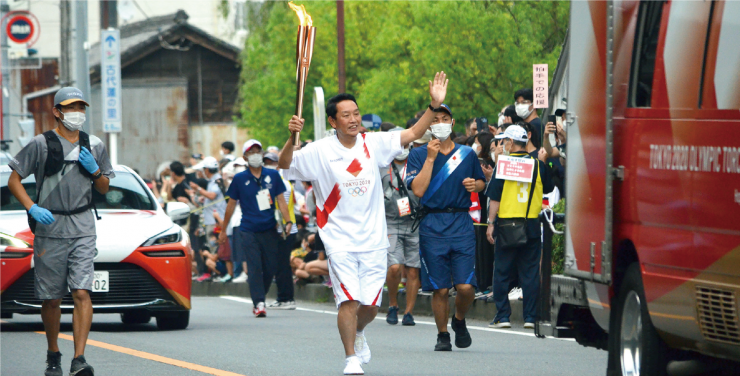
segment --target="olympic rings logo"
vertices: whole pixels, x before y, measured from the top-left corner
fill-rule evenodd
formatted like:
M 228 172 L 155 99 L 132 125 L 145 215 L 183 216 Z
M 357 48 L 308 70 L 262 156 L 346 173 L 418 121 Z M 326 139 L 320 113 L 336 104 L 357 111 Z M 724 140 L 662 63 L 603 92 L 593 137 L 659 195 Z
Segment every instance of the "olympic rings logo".
M 353 197 L 363 196 L 367 191 L 367 187 L 356 187 L 354 188 L 349 188 L 348 190 L 348 194 L 349 194 Z

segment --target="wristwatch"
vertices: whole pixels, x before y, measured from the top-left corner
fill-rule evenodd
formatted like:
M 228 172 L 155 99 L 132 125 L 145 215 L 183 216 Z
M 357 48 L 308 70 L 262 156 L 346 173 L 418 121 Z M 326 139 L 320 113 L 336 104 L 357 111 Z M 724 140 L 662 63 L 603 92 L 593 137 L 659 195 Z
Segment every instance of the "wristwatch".
M 439 112 L 442 107 L 434 108 L 431 104 L 427 107 L 434 112 Z
M 92 176 L 92 179 L 95 180 L 100 179 L 98 178 L 102 177 L 102 170 L 99 170 L 98 173 Z

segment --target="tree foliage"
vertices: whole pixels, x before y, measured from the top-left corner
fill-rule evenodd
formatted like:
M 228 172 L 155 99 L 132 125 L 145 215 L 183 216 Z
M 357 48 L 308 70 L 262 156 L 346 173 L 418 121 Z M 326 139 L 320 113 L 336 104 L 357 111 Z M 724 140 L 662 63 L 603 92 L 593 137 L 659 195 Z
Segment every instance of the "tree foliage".
M 533 63 L 549 63 L 552 76 L 567 29 L 569 2 L 503 2 L 499 1 L 451 2 L 428 2 L 374 1 L 370 2 L 345 2 L 346 90 L 356 95 L 361 112 L 378 114 L 383 120 L 402 125 L 429 102 L 428 81 L 440 70 L 447 72 L 450 82 L 446 103 L 450 105 L 457 120 L 456 131 L 460 131 L 466 118 L 484 116 L 494 118 L 501 108 L 514 102 L 513 92 L 522 87 L 531 87 Z M 261 6 L 252 6 L 248 10 L 250 33 L 243 51 L 238 124 L 248 128 L 250 135 L 264 142 L 282 145 L 287 137 L 287 122 L 294 111 L 296 91 L 295 78 L 295 51 L 297 18 L 285 2 L 266 2 Z M 336 2 L 331 1 L 312 1 L 305 4 L 317 29 L 316 44 L 307 83 L 304 104 L 304 116 L 307 120 L 302 139 L 312 138 L 313 126 L 312 93 L 315 86 L 323 87 L 327 98 L 337 94 L 337 68 Z

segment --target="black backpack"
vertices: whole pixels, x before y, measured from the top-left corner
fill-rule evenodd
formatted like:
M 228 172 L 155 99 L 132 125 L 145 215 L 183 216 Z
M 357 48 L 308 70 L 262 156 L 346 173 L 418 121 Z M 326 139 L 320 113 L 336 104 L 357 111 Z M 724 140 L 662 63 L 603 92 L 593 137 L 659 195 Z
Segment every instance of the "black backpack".
M 64 161 L 63 147 L 56 134 L 53 130 L 42 133 L 47 143 L 47 156 L 44 165 L 44 174 L 37 192 L 35 203 L 38 204 L 44 183 L 47 177 L 54 175 L 70 164 L 78 164 L 81 173 L 90 179 L 93 185 L 92 175 L 80 164 L 75 161 Z M 70 211 L 54 210 L 49 210 L 52 214 L 61 215 L 73 215 L 78 214 L 93 208 L 97 219 L 101 219 L 98 214 L 91 192 L 90 204 L 75 209 Z M 79 131 L 79 144 L 80 148 L 87 148 L 91 153 L 89 135 L 83 131 Z M 36 224 L 36 220 L 28 213 L 28 223 L 31 230 L 35 235 Z

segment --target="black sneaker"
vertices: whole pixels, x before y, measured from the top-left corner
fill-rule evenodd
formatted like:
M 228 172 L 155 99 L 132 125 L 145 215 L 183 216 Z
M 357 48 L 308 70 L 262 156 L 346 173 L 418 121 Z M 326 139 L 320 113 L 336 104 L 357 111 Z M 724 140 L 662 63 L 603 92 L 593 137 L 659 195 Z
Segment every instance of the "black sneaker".
M 45 376 L 63 376 L 63 372 L 61 366 L 61 360 L 62 354 L 59 352 L 52 352 L 47 350 L 47 355 Z
M 456 335 L 455 340 L 455 345 L 459 348 L 465 348 L 469 347 L 472 343 L 472 339 L 468 330 L 467 331 L 466 323 L 465 319 L 461 320 L 457 320 L 455 316 L 453 315 L 451 323 L 451 328 L 455 331 Z
M 442 333 L 438 333 L 437 342 L 434 351 L 450 351 L 452 350 L 451 339 L 449 332 L 444 332 Z
M 70 372 L 69 376 L 94 376 L 94 371 L 93 367 L 86 363 L 84 355 L 82 355 L 73 359 L 71 365 Z
M 388 308 L 388 312 L 386 318 L 387 323 L 393 325 L 397 325 L 398 323 L 398 309 L 400 309 L 396 306 L 392 306 Z
M 405 313 L 402 320 L 402 325 L 407 326 L 414 326 L 415 324 L 414 318 L 413 317 L 411 313 Z

